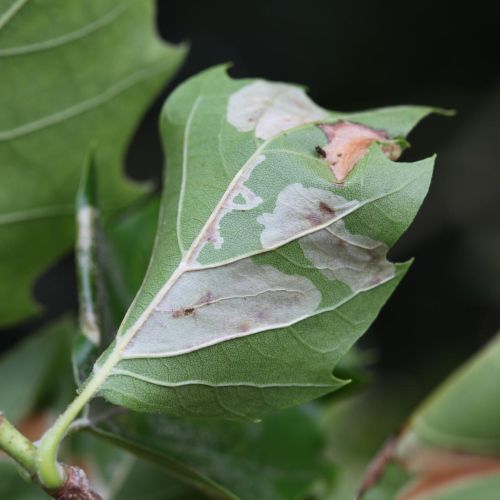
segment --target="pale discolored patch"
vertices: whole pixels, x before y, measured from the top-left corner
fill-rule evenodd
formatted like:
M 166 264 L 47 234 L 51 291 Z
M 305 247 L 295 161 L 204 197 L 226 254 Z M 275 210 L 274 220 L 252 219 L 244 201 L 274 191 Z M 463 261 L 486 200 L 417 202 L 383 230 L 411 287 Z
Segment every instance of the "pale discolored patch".
M 330 279 L 336 279 L 348 285 L 352 291 L 356 292 L 366 290 L 387 281 L 395 276 L 395 266 L 385 258 L 389 248 L 384 244 L 363 235 L 353 235 L 346 228 L 343 220 L 338 220 L 320 231 L 303 237 L 298 241 L 306 258 L 325 276 Z
M 124 358 L 170 356 L 192 351 L 228 340 L 291 324 L 311 315 L 321 302 L 321 293 L 307 277 L 288 275 L 269 265 L 258 265 L 248 258 L 241 261 L 218 267 L 185 272 L 172 287 L 169 293 L 156 307 L 138 332 L 133 342 L 128 345 L 124 353 Z
M 301 88 L 291 85 L 259 80 L 242 88 L 230 96 L 227 111 L 227 121 L 241 132 L 248 132 L 254 130 L 257 137 L 266 140 L 286 130 L 326 118 L 327 112 L 312 101 Z
M 99 216 L 97 209 L 89 205 L 78 208 L 77 215 L 77 224 L 76 249 L 80 265 L 85 267 L 83 274 L 88 274 L 93 272 L 94 261 L 93 248 L 97 237 L 96 232 L 96 222 Z M 87 338 L 95 345 L 99 345 L 101 341 L 101 335 L 98 318 L 94 309 L 91 304 L 92 288 L 91 284 L 88 278 L 80 277 L 81 303 L 79 314 L 79 318 L 82 331 Z
M 235 211 L 247 211 L 257 207 L 261 204 L 263 200 L 245 185 L 255 168 L 266 159 L 265 155 L 260 154 L 251 159 L 239 175 L 234 183 L 228 190 L 214 212 L 215 216 L 205 229 L 204 236 L 193 255 L 194 261 L 207 243 L 211 243 L 216 249 L 220 249 L 224 241 L 220 229 L 221 220 L 229 213 Z
M 272 248 L 278 246 L 309 232 L 316 227 L 327 224 L 342 217 L 360 205 L 358 201 L 350 201 L 329 191 L 312 187 L 307 188 L 297 182 L 288 186 L 278 195 L 275 210 L 271 213 L 265 213 L 257 217 L 257 221 L 264 226 L 261 236 L 261 242 L 264 248 Z
M 81 251 L 89 251 L 93 244 L 94 239 L 96 236 L 94 232 L 95 221 L 98 216 L 98 213 L 96 209 L 90 206 L 83 206 L 77 210 L 77 223 L 78 227 L 77 240 L 77 249 Z
M 344 181 L 358 161 L 366 155 L 372 143 L 376 141 L 381 143 L 382 151 L 392 160 L 396 160 L 401 154 L 401 148 L 397 143 L 389 139 L 386 131 L 376 130 L 363 125 L 343 121 L 333 124 L 324 124 L 319 126 L 324 133 L 329 141 L 327 145 L 321 148 L 321 155 L 329 164 L 336 179 L 339 183 Z

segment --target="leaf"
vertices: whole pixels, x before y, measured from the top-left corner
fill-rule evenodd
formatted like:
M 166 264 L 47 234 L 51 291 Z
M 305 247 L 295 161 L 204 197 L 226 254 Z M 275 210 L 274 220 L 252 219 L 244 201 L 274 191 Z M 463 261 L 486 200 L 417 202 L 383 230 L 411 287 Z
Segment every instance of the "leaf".
M 2 479 L 0 482 L 0 498 L 6 499 L 25 500 L 47 500 L 49 497 L 33 483 L 27 480 L 22 478 L 12 463 L 0 457 L 0 476 Z
M 113 262 L 115 267 L 121 269 L 122 277 L 115 280 L 115 285 L 119 285 L 122 278 L 121 288 L 125 292 L 122 302 L 123 311 L 121 311 L 120 320 L 122 318 L 137 292 L 144 277 L 150 260 L 158 221 L 159 203 L 159 197 L 155 195 L 140 200 L 128 210 L 112 220 L 105 228 L 110 247 L 108 262 Z M 114 275 L 119 274 L 119 270 L 115 270 Z
M 324 406 L 321 422 L 327 437 L 327 456 L 334 464 L 335 475 L 333 483 L 319 498 L 327 500 L 341 500 L 355 498 L 362 475 L 373 456 L 391 433 L 400 427 L 403 420 L 419 399 L 421 388 L 416 389 L 409 378 L 388 376 L 377 380 L 356 396 L 340 401 L 335 400 Z M 391 498 L 391 494 L 379 497 L 383 500 Z M 403 484 L 408 476 L 404 474 Z M 377 490 L 381 489 L 378 483 Z
M 275 417 L 261 425 L 236 423 L 198 422 L 127 412 L 96 400 L 91 403 L 86 415 L 92 423 L 94 432 L 116 444 L 161 465 L 170 474 L 197 488 L 202 492 L 216 498 L 233 498 L 236 493 L 244 498 L 296 498 L 322 475 L 322 455 L 323 443 L 317 412 L 294 411 Z M 88 197 L 80 197 L 79 236 L 94 235 L 77 253 L 81 271 L 91 282 L 93 275 L 98 279 L 112 273 L 116 279 L 104 280 L 107 296 L 117 295 L 113 287 L 119 286 L 124 295 L 136 290 L 146 270 L 147 258 L 151 251 L 157 216 L 158 200 L 154 198 L 145 203 L 131 208 L 106 228 L 105 235 L 99 231 L 97 205 Z M 82 335 L 79 340 L 76 359 L 78 372 L 85 368 L 95 352 L 92 342 Z M 133 484 L 132 478 L 119 494 L 134 498 L 131 490 Z M 92 300 L 88 300 L 98 320 L 103 310 Z M 102 246 L 110 250 L 106 258 L 95 258 L 103 255 Z M 81 193 L 91 192 L 90 186 L 84 183 Z M 144 484 L 141 488 L 141 499 L 146 493 Z M 86 347 L 82 355 L 81 345 Z M 259 482 L 252 480 L 258 475 Z M 128 273 L 132 266 L 134 273 Z M 144 467 L 139 467 L 142 475 Z
M 129 450 L 138 455 L 163 465 L 172 475 L 194 486 L 212 498 L 223 498 L 295 499 L 302 498 L 314 482 L 324 473 L 322 452 L 324 443 L 313 408 L 289 410 L 281 414 L 268 417 L 260 424 L 250 423 L 213 421 L 194 422 L 187 419 L 178 419 L 161 415 L 134 414 L 130 412 L 115 416 L 112 420 L 100 423 L 93 428 L 94 432 L 112 442 Z
M 59 374 L 69 365 L 67 361 L 70 348 L 70 339 L 68 332 L 74 330 L 73 322 L 67 318 L 55 322 L 21 342 L 12 349 L 3 353 L 0 359 L 0 410 L 5 413 L 9 420 L 16 422 L 25 417 L 41 403 L 49 399 L 59 399 L 69 395 L 73 388 L 61 387 L 67 382 Z
M 500 396 L 496 382 L 500 374 L 500 338 L 498 335 L 486 348 L 465 365 L 436 391 L 432 397 L 419 409 L 412 420 L 412 428 L 422 440 L 441 446 L 480 453 L 500 455 Z M 464 398 L 468 403 L 464 409 Z
M 146 500 L 186 499 L 199 498 L 196 491 L 169 477 L 165 471 L 156 465 L 145 462 L 89 434 L 77 434 L 72 437 L 72 453 L 85 468 L 89 476 L 91 482 L 103 499 L 108 500 L 135 500 L 139 498 Z
M 203 497 L 198 493 L 187 486 L 174 480 L 166 474 L 164 470 L 153 464 L 147 463 L 141 460 L 133 459 L 133 464 L 124 482 L 113 498 L 117 500 L 135 500 L 139 498 L 142 500 L 191 500 L 196 499 L 201 500 Z
M 497 336 L 490 345 L 462 367 L 438 388 L 417 410 L 402 433 L 392 445 L 390 453 L 382 452 L 386 457 L 376 471 L 372 465 L 365 477 L 364 488 L 369 493 L 383 486 L 386 466 L 395 463 L 410 476 L 403 487 L 393 491 L 394 497 L 408 500 L 429 498 L 444 500 L 472 498 L 484 499 L 495 498 L 500 480 L 500 399 L 496 380 L 500 371 L 500 336 Z M 367 500 L 372 497 L 367 493 Z
M 155 31 L 153 2 L 132 0 L 90 0 L 83 2 L 56 0 L 37 2 L 10 0 L 0 4 L 0 64 L 2 75 L 0 82 L 0 169 L 2 181 L 0 187 L 0 325 L 8 325 L 34 314 L 38 309 L 31 297 L 32 282 L 37 275 L 68 250 L 73 239 L 73 202 L 89 143 L 97 142 L 97 157 L 103 206 L 108 210 L 123 207 L 145 190 L 122 177 L 121 168 L 124 152 L 137 123 L 154 96 L 177 69 L 185 54 L 185 47 L 169 45 L 160 41 Z
M 334 365 L 369 326 L 406 271 L 409 264 L 391 264 L 385 254 L 412 221 L 428 189 L 434 159 L 408 164 L 391 162 L 383 152 L 392 155 L 416 121 L 430 112 L 429 108 L 395 108 L 350 115 L 326 112 L 312 103 L 298 87 L 255 80 L 231 80 L 221 67 L 207 71 L 185 83 L 169 98 L 162 115 L 162 131 L 169 162 L 156 243 L 147 276 L 119 330 L 114 344 L 102 355 L 86 388 L 86 393 L 97 390 L 111 402 L 141 411 L 161 411 L 180 416 L 252 418 L 318 397 L 345 384 L 331 376 Z M 342 138 L 345 183 L 338 184 L 322 148 L 328 148 L 328 133 L 321 129 L 335 123 Z M 321 124 L 307 123 L 321 115 Z

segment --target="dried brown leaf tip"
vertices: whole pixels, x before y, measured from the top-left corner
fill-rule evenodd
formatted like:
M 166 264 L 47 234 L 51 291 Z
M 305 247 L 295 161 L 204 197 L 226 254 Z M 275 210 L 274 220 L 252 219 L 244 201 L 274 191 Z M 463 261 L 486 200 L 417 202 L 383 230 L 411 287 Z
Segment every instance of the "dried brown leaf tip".
M 382 151 L 392 160 L 396 160 L 401 155 L 401 148 L 395 141 L 391 140 L 385 131 L 373 129 L 366 126 L 346 121 L 343 121 L 332 124 L 323 124 L 319 126 L 326 136 L 329 142 L 326 146 L 316 148 L 317 153 L 327 161 L 336 179 L 339 183 L 343 182 L 356 164 L 368 151 L 371 145 L 374 141 L 381 143 Z

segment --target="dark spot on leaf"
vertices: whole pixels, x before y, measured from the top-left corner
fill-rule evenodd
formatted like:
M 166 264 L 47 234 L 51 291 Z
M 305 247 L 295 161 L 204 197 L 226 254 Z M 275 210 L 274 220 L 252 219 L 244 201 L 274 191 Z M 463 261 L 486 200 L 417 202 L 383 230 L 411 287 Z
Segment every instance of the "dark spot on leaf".
M 193 314 L 195 310 L 193 306 L 188 308 L 182 308 L 172 311 L 172 318 L 179 318 L 189 316 Z
M 328 204 L 322 201 L 319 204 L 319 208 L 322 213 L 333 215 L 335 214 L 335 210 L 331 208 Z

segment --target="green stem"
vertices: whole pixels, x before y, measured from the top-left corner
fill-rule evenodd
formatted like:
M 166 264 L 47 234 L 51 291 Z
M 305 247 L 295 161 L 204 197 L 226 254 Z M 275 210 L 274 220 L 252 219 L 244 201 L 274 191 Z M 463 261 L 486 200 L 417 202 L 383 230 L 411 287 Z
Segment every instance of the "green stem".
M 35 445 L 17 430 L 5 417 L 1 412 L 0 415 L 0 448 L 18 463 L 31 475 L 36 475 L 36 464 L 35 459 L 36 453 L 36 449 Z
M 58 418 L 51 428 L 50 427 L 39 442 L 36 457 L 36 469 L 38 473 L 38 477 L 43 486 L 50 490 L 59 488 L 64 484 L 65 476 L 62 468 L 57 461 L 57 456 L 60 443 L 64 438 L 69 427 L 94 394 L 102 382 L 101 377 L 96 377 L 86 385 L 84 389 Z

